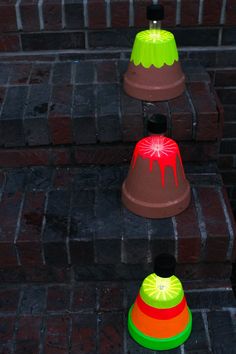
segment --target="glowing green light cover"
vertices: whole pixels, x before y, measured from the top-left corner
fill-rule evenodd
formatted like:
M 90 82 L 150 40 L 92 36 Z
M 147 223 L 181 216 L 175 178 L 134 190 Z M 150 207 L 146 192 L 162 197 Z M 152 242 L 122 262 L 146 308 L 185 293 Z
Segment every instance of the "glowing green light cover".
M 171 32 L 163 30 L 158 30 L 148 30 L 142 31 L 137 34 L 135 39 L 131 56 L 130 61 L 134 63 L 135 66 L 141 65 L 146 68 L 148 68 L 152 65 L 158 68 L 162 68 L 165 64 L 171 66 L 174 62 L 179 60 L 178 53 L 174 36 Z

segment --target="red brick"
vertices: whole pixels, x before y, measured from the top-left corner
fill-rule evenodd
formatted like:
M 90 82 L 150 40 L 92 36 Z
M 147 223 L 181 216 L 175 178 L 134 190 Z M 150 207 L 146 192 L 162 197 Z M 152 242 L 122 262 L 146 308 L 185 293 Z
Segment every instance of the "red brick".
M 149 24 L 147 19 L 146 16 L 146 9 L 147 5 L 152 3 L 152 1 L 134 0 L 134 26 L 137 27 L 144 27 L 148 28 Z
M 0 312 L 16 312 L 18 308 L 18 304 L 19 300 L 20 292 L 19 290 L 13 289 L 7 290 L 1 289 L 0 292 Z
M 44 24 L 45 30 L 58 30 L 62 29 L 62 8 L 61 1 L 55 0 L 44 0 L 43 5 L 43 12 Z
M 236 23 L 236 1 L 234 0 L 227 0 L 226 9 L 226 14 L 225 21 L 226 25 L 235 25 Z
M 51 63 L 37 63 L 33 65 L 32 71 L 30 77 L 30 82 L 28 83 L 33 84 L 48 83 L 49 81 L 50 76 L 52 67 Z
M 9 84 L 26 84 L 28 81 L 31 70 L 32 65 L 30 64 L 13 64 L 11 70 L 9 80 Z
M 79 147 L 75 149 L 75 159 L 78 164 L 84 163 L 85 164 L 107 164 L 122 163 L 127 162 L 131 160 L 133 150 L 134 146 L 129 146 L 117 145 L 115 149 L 113 147 L 107 146 L 103 146 L 99 147 L 97 146 L 94 148 L 87 148 Z
M 106 353 L 115 354 L 123 354 L 123 339 L 124 329 L 123 318 L 122 314 L 115 313 L 107 314 L 105 313 L 101 315 L 99 325 L 99 345 L 98 350 L 100 354 L 108 354 Z
M 74 311 L 91 310 L 95 310 L 96 306 L 96 285 L 92 283 L 83 283 L 79 286 L 81 287 L 76 287 L 74 290 L 72 307 Z
M 0 264 L 2 267 L 5 266 L 11 266 L 16 265 L 18 264 L 16 251 L 15 246 L 13 243 L 13 242 L 8 243 L 4 242 L 0 242 Z
M 106 4 L 104 0 L 89 0 L 88 3 L 88 12 L 89 24 L 89 28 L 105 28 L 106 26 Z
M 72 181 L 72 176 L 69 169 L 61 168 L 57 169 L 56 170 L 54 176 L 53 183 L 53 187 L 58 189 L 61 188 L 68 188 L 70 185 Z
M 51 134 L 52 139 L 52 143 L 55 145 L 64 144 L 71 144 L 73 140 L 72 131 L 72 122 L 71 117 L 66 116 L 64 117 L 49 116 L 49 127 Z
M 14 330 L 15 324 L 15 317 L 1 317 L 0 328 L 0 342 L 3 343 L 7 341 L 10 341 L 13 337 Z
M 21 341 L 16 341 L 16 346 L 15 344 L 16 351 L 14 351 L 18 354 L 39 354 L 39 342 L 35 340 L 19 340 Z
M 208 141 L 217 139 L 219 131 L 218 121 L 219 117 L 215 102 L 207 84 L 202 82 L 191 83 L 188 87 L 197 116 L 197 125 L 196 140 L 204 140 Z
M 24 32 L 25 31 L 35 31 L 39 30 L 39 23 L 38 4 L 38 0 L 22 0 L 20 4 L 20 9 L 22 24 Z
M 121 0 L 113 0 L 111 3 L 111 26 L 114 27 L 128 27 L 129 25 L 129 1 L 125 0 L 119 1 Z
M 123 289 L 114 285 L 114 287 L 110 286 L 107 286 L 100 288 L 99 307 L 100 310 L 104 311 L 118 310 L 119 308 L 119 310 L 123 309 L 123 298 L 124 296 Z
M 234 166 L 234 156 L 232 155 L 219 155 L 218 159 L 218 163 L 217 164 L 220 169 L 221 170 L 228 169 L 232 169 Z
M 20 317 L 18 323 L 18 329 L 16 335 L 16 340 L 38 340 L 40 336 L 40 332 L 42 324 L 42 319 L 39 317 L 34 316 L 33 318 L 29 317 Z
M 71 115 L 72 93 L 72 86 L 68 85 L 64 86 L 54 86 L 53 88 L 51 105 L 50 106 L 49 123 L 49 127 L 53 144 L 70 144 L 73 142 L 72 125 Z
M 56 287 L 51 287 L 48 289 L 47 306 L 47 310 L 50 311 L 64 311 L 69 309 L 69 307 L 70 293 L 68 288 L 55 286 Z
M 51 150 L 51 164 L 55 166 L 71 165 L 71 154 L 69 149 L 63 148 L 55 148 Z
M 197 143 L 193 142 L 181 142 L 180 141 L 179 146 L 181 152 L 181 156 L 183 161 L 201 161 L 217 160 L 218 156 L 219 146 L 218 142 L 214 143 L 206 142 Z
M 22 195 L 19 191 L 15 193 L 4 193 L 1 200 L 0 207 L 0 213 L 1 235 L 1 241 L 13 241 L 15 236 L 15 232 L 16 226 L 18 220 L 18 216 L 20 208 L 20 204 L 22 199 Z
M 220 24 L 220 20 L 222 4 L 222 0 L 208 0 L 204 2 L 203 15 L 203 25 L 218 25 Z
M 25 267 L 19 266 L 15 267 L 11 266 L 12 267 L 6 267 L 1 269 L 0 274 L 0 279 L 1 283 L 30 283 L 34 282 L 39 283 L 65 283 L 69 282 L 70 278 L 70 270 L 67 268 L 47 266 L 23 266 Z
M 9 32 L 14 31 L 17 29 L 16 24 L 16 17 L 15 8 L 14 4 L 5 5 L 1 4 L 0 5 L 0 32 Z
M 158 2 L 164 6 L 165 14 L 165 18 L 163 21 L 163 27 L 168 26 L 175 26 L 176 20 L 176 0 L 160 0 L 162 1 Z
M 23 266 L 28 265 L 41 265 L 43 264 L 42 251 L 42 246 L 40 242 L 22 241 L 24 242 L 17 242 L 17 246 L 18 252 L 20 259 L 20 261 Z
M 226 86 L 234 86 L 236 81 L 236 69 L 231 69 L 229 70 L 216 70 L 215 75 L 215 84 L 216 88 L 218 86 L 228 87 Z
M 0 109 L 2 105 L 2 103 L 3 103 L 6 91 L 6 88 L 4 87 L 0 87 Z
M 203 214 L 203 217 L 205 221 L 207 235 L 206 246 L 206 261 L 222 261 L 226 259 L 229 238 L 227 225 L 221 203 L 217 191 L 213 188 L 199 188 L 198 191 L 200 201 Z
M 117 80 L 116 67 L 116 63 L 113 61 L 109 61 L 103 60 L 105 61 L 98 62 L 96 63 L 97 79 L 98 82 L 116 82 Z
M 199 6 L 199 0 L 182 0 L 181 3 L 181 25 L 184 26 L 193 26 L 198 24 Z
M 96 331 L 97 323 L 96 314 L 80 314 L 73 316 L 71 342 L 72 347 L 71 350 L 71 354 L 86 354 L 88 353 L 93 354 L 97 354 L 96 345 L 96 339 L 97 335 Z M 101 353 L 100 351 L 97 352 Z
M 192 263 L 199 262 L 200 258 L 201 244 L 201 237 L 199 228 L 198 223 L 196 210 L 193 198 L 192 199 L 190 205 L 184 212 L 176 216 L 177 229 L 178 235 L 178 261 L 181 263 Z
M 22 214 L 19 234 L 18 237 L 18 241 L 39 241 L 41 237 L 41 230 L 43 218 L 45 198 L 45 193 L 36 191 L 34 192 L 26 192 L 25 199 Z
M 173 139 L 180 140 L 191 140 L 192 138 L 192 123 L 193 113 L 188 99 L 184 93 L 183 95 L 179 96 L 179 97 L 169 101 L 169 106 L 172 120 L 171 121 L 171 134 Z
M 65 316 L 57 316 L 59 315 L 48 318 L 46 324 L 47 332 L 45 340 L 45 348 L 44 350 L 45 354 L 64 354 L 68 353 L 68 347 L 69 325 L 69 318 Z
M 10 35 L 1 35 L 0 38 L 0 52 L 10 52 L 19 51 L 20 49 L 19 35 L 15 34 L 16 35 L 12 35 L 8 34 Z
M 20 149 L 22 150 L 14 149 L 5 149 L 0 150 L 0 165 L 3 167 L 24 167 L 29 166 L 48 165 L 49 163 L 49 151 L 44 149 L 36 148 L 29 149 L 27 148 L 25 149 Z

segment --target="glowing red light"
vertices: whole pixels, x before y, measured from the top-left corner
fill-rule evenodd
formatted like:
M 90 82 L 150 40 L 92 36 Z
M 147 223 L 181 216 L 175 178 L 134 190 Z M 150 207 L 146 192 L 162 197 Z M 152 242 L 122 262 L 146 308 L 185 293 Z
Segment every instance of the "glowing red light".
M 150 163 L 150 172 L 153 168 L 153 163 L 155 160 L 158 164 L 160 169 L 162 182 L 162 186 L 166 185 L 165 184 L 165 167 L 170 166 L 173 170 L 176 187 L 178 185 L 177 170 L 176 166 L 177 162 L 177 157 L 178 157 L 182 167 L 182 162 L 178 146 L 175 141 L 166 137 L 162 136 L 151 136 L 142 139 L 137 143 L 134 151 L 132 167 L 134 168 L 137 161 L 138 155 L 144 159 L 149 159 Z

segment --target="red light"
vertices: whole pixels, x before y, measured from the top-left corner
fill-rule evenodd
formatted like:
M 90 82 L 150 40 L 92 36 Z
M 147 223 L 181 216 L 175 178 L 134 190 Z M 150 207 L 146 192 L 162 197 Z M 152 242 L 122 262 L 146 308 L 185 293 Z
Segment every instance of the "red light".
M 165 167 L 170 166 L 173 170 L 176 187 L 178 185 L 177 170 L 176 166 L 177 160 L 177 156 L 181 164 L 183 170 L 182 162 L 178 146 L 175 141 L 169 138 L 162 136 L 152 136 L 141 139 L 137 144 L 134 151 L 132 167 L 134 168 L 136 164 L 138 156 L 142 157 L 144 159 L 150 159 L 150 172 L 153 168 L 153 163 L 155 160 L 158 164 L 160 169 L 162 182 L 162 186 L 166 185 L 165 184 Z M 183 171 L 183 175 L 185 179 L 185 175 Z

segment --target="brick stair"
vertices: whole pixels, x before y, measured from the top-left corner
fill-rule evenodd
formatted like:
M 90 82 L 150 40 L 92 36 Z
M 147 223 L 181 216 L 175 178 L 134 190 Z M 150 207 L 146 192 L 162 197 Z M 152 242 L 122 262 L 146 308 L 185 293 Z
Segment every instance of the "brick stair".
M 30 276 L 26 272 L 37 272 L 31 276 L 38 278 L 36 274 L 58 267 L 64 269 L 69 266 L 73 269 L 73 276 L 78 280 L 114 280 L 143 279 L 152 269 L 153 256 L 161 252 L 169 252 L 176 256 L 178 263 L 178 273 L 182 279 L 196 287 L 206 282 L 228 284 L 231 273 L 231 264 L 236 255 L 236 230 L 226 194 L 221 182 L 221 178 L 214 164 L 205 164 L 198 166 L 186 165 L 187 176 L 192 186 L 192 203 L 188 209 L 176 217 L 159 220 L 146 219 L 134 215 L 122 207 L 120 197 L 121 184 L 127 173 L 128 166 L 100 166 L 61 168 L 38 167 L 21 169 L 1 170 L 0 235 L 0 265 L 3 270 L 0 276 L 1 281 L 5 282 L 12 277 Z
M 89 164 L 113 164 L 126 162 L 130 160 L 134 144 L 137 140 L 145 135 L 145 121 L 149 115 L 155 112 L 162 112 L 168 115 L 168 134 L 179 142 L 182 155 L 184 161 L 208 161 L 217 159 L 223 118 L 222 109 L 218 99 L 210 83 L 210 77 L 197 61 L 184 61 L 183 66 L 187 81 L 187 90 L 182 96 L 169 102 L 155 103 L 141 102 L 128 97 L 123 92 L 121 82 L 124 71 L 127 67 L 127 60 L 112 60 L 60 61 L 56 60 L 43 62 L 30 61 L 30 56 L 25 62 L 0 62 L 0 166 L 5 167 L 18 167 L 42 165 L 72 165 L 84 163 Z

